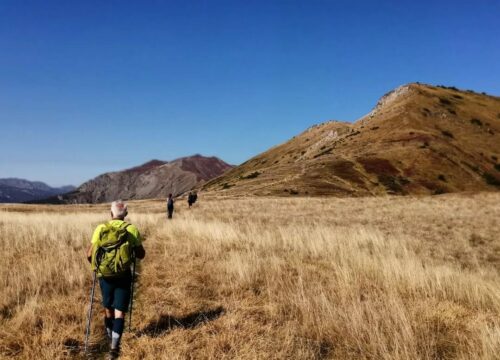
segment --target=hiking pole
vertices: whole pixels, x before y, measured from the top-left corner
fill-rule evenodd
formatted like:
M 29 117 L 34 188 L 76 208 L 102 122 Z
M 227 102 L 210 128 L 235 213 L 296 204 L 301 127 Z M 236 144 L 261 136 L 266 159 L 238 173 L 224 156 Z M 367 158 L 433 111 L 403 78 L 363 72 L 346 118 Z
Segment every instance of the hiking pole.
M 132 316 L 133 306 L 134 286 L 135 279 L 136 263 L 136 258 L 134 253 L 134 258 L 133 262 L 132 271 L 131 291 L 130 303 L 129 322 L 129 332 L 131 332 Z
M 96 277 L 97 271 L 94 271 L 93 278 L 92 288 L 91 289 L 90 302 L 87 319 L 86 330 L 84 352 L 87 353 L 88 345 L 88 341 L 90 333 L 90 327 L 92 315 L 93 302 L 94 298 L 94 293 L 96 281 Z

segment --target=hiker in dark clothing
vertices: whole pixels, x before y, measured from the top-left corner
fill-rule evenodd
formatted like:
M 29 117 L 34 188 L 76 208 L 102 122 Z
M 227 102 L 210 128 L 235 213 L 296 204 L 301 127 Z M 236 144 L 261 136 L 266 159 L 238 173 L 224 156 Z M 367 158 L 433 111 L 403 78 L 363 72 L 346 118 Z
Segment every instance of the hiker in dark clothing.
M 196 203 L 197 199 L 198 196 L 196 191 L 194 191 L 193 196 L 193 204 Z
M 187 198 L 189 209 L 193 205 L 195 201 L 193 192 L 190 192 L 188 196 L 188 200 Z
M 170 193 L 167 200 L 167 207 L 168 219 L 172 219 L 174 208 L 174 202 L 173 195 Z

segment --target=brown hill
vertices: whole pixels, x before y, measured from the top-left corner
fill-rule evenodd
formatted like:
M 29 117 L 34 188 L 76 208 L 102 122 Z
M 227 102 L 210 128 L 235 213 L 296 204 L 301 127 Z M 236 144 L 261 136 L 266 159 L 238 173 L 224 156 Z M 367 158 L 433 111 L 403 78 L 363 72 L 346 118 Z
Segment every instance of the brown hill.
M 222 174 L 232 166 L 215 157 L 205 157 L 197 154 L 193 156 L 181 158 L 170 162 L 157 160 L 153 160 L 139 166 L 116 172 L 105 173 L 83 184 L 73 192 L 46 200 L 50 202 L 77 203 L 94 203 L 107 202 L 119 199 L 129 200 L 134 199 L 146 199 L 166 197 L 170 192 L 176 196 L 192 189 L 196 186 Z
M 290 140 L 259 155 L 204 185 L 204 190 L 221 191 L 229 194 L 284 195 L 291 194 L 332 195 L 428 194 L 463 191 L 499 190 L 500 181 L 500 98 L 452 88 L 415 84 L 410 84 L 400 87 L 382 97 L 372 112 L 353 123 L 331 121 L 314 126 Z

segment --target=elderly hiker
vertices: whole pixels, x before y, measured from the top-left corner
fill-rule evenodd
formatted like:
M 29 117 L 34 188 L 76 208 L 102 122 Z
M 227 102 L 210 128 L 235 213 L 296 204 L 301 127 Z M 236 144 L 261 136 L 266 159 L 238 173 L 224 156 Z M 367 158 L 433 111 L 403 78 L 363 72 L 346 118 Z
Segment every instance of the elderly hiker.
M 111 203 L 111 221 L 98 225 L 93 234 L 91 242 L 87 252 L 87 257 L 99 281 L 104 309 L 104 323 L 106 332 L 110 342 L 110 349 L 107 359 L 116 359 L 119 355 L 121 338 L 124 328 L 125 315 L 128 310 L 133 290 L 133 275 L 130 268 L 135 262 L 135 258 L 141 259 L 145 258 L 145 251 L 141 243 L 141 237 L 137 228 L 133 225 L 124 221 L 128 213 L 126 204 L 119 200 Z M 91 317 L 91 306 L 89 312 L 89 320 Z
M 168 219 L 172 219 L 173 214 L 174 210 L 174 201 L 172 193 L 171 192 L 168 196 L 167 203 L 167 209 Z

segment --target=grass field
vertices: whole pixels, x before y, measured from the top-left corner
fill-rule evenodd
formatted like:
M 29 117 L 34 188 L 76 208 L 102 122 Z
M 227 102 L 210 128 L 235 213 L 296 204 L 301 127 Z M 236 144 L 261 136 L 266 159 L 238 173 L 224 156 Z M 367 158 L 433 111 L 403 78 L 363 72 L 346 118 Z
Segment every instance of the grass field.
M 146 258 L 140 266 L 134 309 L 133 330 L 123 336 L 122 359 L 496 359 L 500 351 L 500 193 L 482 193 L 473 195 L 446 195 L 434 197 L 333 198 L 249 198 L 231 199 L 205 198 L 190 211 L 180 202 L 172 221 L 165 220 L 163 203 L 158 201 L 138 201 L 129 203 L 129 220 L 138 226 L 143 235 Z M 84 254 L 94 227 L 109 217 L 107 206 L 51 206 L 5 205 L 0 207 L 0 358 L 38 359 L 83 358 L 81 352 L 92 275 Z M 97 302 L 91 337 L 93 356 L 98 359 L 106 349 L 100 306 Z

